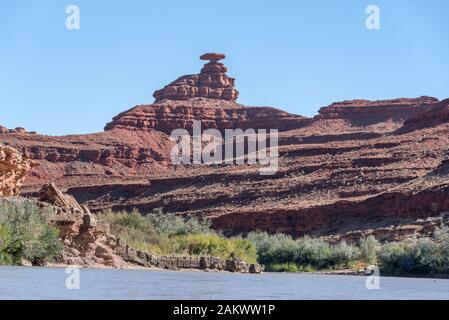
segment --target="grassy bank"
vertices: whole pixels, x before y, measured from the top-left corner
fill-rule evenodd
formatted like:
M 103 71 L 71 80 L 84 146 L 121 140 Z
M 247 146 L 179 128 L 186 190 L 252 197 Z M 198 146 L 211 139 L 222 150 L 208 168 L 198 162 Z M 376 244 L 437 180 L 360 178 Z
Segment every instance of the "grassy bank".
M 12 199 L 10 200 L 0 200 L 0 264 L 18 265 L 25 259 L 36 265 L 40 264 L 44 261 L 50 261 L 61 252 L 63 247 L 58 237 L 58 230 L 48 224 L 48 219 L 51 212 L 43 212 L 33 201 L 21 199 Z
M 208 221 L 203 221 L 193 218 L 186 220 L 170 214 L 163 214 L 160 212 L 156 212 L 143 216 L 137 212 L 128 213 L 124 212 L 117 213 L 107 212 L 100 215 L 101 219 L 110 224 L 112 233 L 124 239 L 134 248 L 150 252 L 161 255 L 176 255 L 213 256 L 224 259 L 234 258 L 238 258 L 247 262 L 252 263 L 257 262 L 257 254 L 255 245 L 250 241 L 241 237 L 226 238 L 212 230 Z

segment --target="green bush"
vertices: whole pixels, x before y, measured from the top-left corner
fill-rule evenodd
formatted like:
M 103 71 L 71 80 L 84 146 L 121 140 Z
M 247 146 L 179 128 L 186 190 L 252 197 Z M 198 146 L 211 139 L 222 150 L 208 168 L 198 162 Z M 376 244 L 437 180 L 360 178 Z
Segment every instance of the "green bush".
M 302 271 L 309 271 L 342 267 L 347 267 L 357 261 L 360 255 L 360 250 L 355 246 L 343 242 L 336 245 L 331 245 L 323 240 L 312 238 L 307 236 L 294 240 L 289 235 L 279 234 L 270 235 L 264 232 L 251 232 L 246 238 L 256 245 L 259 262 L 266 265 L 267 270 L 274 271 L 282 270 L 291 271 L 295 269 Z
M 310 265 L 318 269 L 323 269 L 332 267 L 332 249 L 328 243 L 322 240 L 306 236 L 297 240 L 296 240 L 298 248 L 297 255 L 295 259 L 295 263 L 302 265 Z
M 352 263 L 360 259 L 361 254 L 361 250 L 356 246 L 348 244 L 344 241 L 335 245 L 331 248 L 330 263 L 331 268 L 340 267 L 348 267 Z
M 360 251 L 360 260 L 368 264 L 376 264 L 377 262 L 377 257 L 381 247 L 380 243 L 373 237 L 375 236 L 368 236 L 367 238 L 363 238 L 359 240 L 358 245 L 358 247 Z
M 111 232 L 125 240 L 130 244 L 134 246 L 137 246 L 142 243 L 152 245 L 159 244 L 160 238 L 151 220 L 136 211 L 130 213 L 122 212 L 114 213 L 109 211 L 100 215 L 100 219 L 110 224 Z
M 149 214 L 146 216 L 157 231 L 157 232 L 171 236 L 176 235 L 186 235 L 195 234 L 214 233 L 210 228 L 211 224 L 209 220 L 205 219 L 201 220 L 193 217 L 182 218 L 173 214 L 163 214 L 161 210 L 159 209 L 154 212 Z
M 34 264 L 38 264 L 44 260 L 51 260 L 59 254 L 63 247 L 58 237 L 58 230 L 47 223 L 51 212 L 42 212 L 34 201 L 22 199 L 16 199 L 12 200 L 0 200 L 0 263 L 7 264 L 20 264 L 23 258 L 29 260 Z
M 239 237 L 231 238 L 227 238 L 214 234 L 190 234 L 192 235 L 178 236 L 171 238 L 178 243 L 177 254 L 184 254 L 200 256 L 215 256 L 223 258 L 223 259 L 238 258 L 250 263 L 254 263 L 257 262 L 257 254 L 255 246 L 249 241 Z
M 428 238 L 424 238 L 422 239 L 413 239 L 400 243 L 389 243 L 384 245 L 379 255 L 381 270 L 390 274 L 428 275 L 437 274 L 447 274 L 449 265 L 445 251 L 445 244 Z

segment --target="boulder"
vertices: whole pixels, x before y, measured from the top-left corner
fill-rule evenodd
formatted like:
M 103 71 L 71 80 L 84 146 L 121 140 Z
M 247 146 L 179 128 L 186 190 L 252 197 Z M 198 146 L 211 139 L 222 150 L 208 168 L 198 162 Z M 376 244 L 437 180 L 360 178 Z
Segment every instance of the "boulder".
M 40 190 L 38 194 L 38 199 L 43 202 L 46 202 L 58 207 L 68 209 L 79 212 L 84 213 L 89 213 L 86 206 L 81 206 L 72 196 L 65 194 L 53 183 L 49 183 L 44 185 Z

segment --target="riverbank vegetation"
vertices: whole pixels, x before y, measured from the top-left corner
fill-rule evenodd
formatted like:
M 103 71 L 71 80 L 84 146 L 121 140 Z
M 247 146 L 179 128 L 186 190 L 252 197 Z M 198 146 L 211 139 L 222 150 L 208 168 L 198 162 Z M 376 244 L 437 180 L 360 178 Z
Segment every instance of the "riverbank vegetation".
M 331 270 L 354 268 L 358 265 L 366 265 L 375 263 L 377 253 L 380 248 L 380 244 L 372 237 L 367 238 L 354 245 L 343 242 L 333 245 L 323 240 L 312 238 L 307 236 L 294 240 L 289 235 L 280 234 L 270 235 L 263 232 L 253 232 L 248 235 L 247 239 L 256 245 L 259 262 L 265 265 L 267 270 L 274 271 L 285 271 L 289 272 L 306 271 Z
M 384 244 L 378 256 L 378 260 L 382 271 L 388 274 L 399 275 L 449 275 L 449 228 L 445 227 L 436 231 L 433 238 L 412 238 L 406 241 Z
M 252 232 L 243 236 L 226 237 L 211 229 L 209 221 L 192 218 L 185 219 L 171 214 L 163 214 L 159 209 L 149 214 L 143 215 L 136 211 L 130 213 L 124 212 L 115 213 L 109 212 L 99 214 L 99 218 L 110 224 L 111 232 L 125 240 L 134 248 L 160 255 L 199 256 L 213 256 L 224 259 L 237 258 L 250 263 L 256 262 L 265 265 L 267 271 L 282 272 L 297 272 L 324 271 L 348 269 L 358 270 L 370 265 L 379 266 L 381 273 L 392 275 L 449 275 L 449 228 L 445 227 L 437 230 L 432 238 L 410 238 L 400 242 L 380 243 L 372 236 L 362 239 L 355 243 L 342 242 L 331 244 L 323 240 L 306 236 L 296 239 L 284 234 L 270 234 L 263 232 Z M 63 246 L 58 237 L 58 229 L 49 224 L 50 212 L 46 212 L 39 208 L 34 201 L 23 199 L 0 200 L 0 264 L 21 264 L 24 259 L 38 265 L 43 261 L 51 261 L 62 251 Z
M 368 265 L 377 265 L 383 274 L 396 275 L 449 275 L 449 228 L 445 227 L 437 230 L 433 238 L 410 238 L 401 242 L 379 243 L 372 235 L 353 244 L 342 242 L 332 245 L 320 239 L 311 238 L 306 236 L 295 240 L 285 234 L 269 235 L 265 233 L 250 233 L 247 239 L 254 243 L 257 249 L 259 263 L 265 264 L 268 271 L 285 271 L 289 272 L 352 269 L 357 270 Z
M 237 258 L 253 264 L 258 259 L 255 245 L 250 241 L 241 237 L 237 237 L 227 238 L 217 233 L 211 229 L 209 221 L 192 218 L 184 219 L 171 214 L 163 214 L 159 210 L 144 216 L 136 211 L 130 213 L 122 212 L 117 213 L 107 212 L 100 215 L 100 219 L 110 224 L 111 232 L 127 241 L 134 248 L 154 253 L 160 255 L 178 255 L 213 256 L 224 259 Z
M 61 242 L 58 237 L 58 229 L 48 224 L 50 212 L 44 212 L 32 201 L 24 199 L 11 199 L 7 200 L 0 200 L 0 264 L 12 264 L 17 265 L 22 263 L 23 259 L 27 260 L 34 264 L 39 264 L 43 261 L 51 261 L 62 251 L 63 247 Z
M 106 212 L 99 217 L 111 225 L 111 231 L 124 239 L 133 247 L 162 255 L 201 255 L 214 256 L 225 259 L 234 257 L 250 262 L 256 262 L 265 265 L 267 271 L 282 272 L 294 272 L 327 271 L 347 269 L 359 270 L 369 265 L 377 265 L 384 274 L 401 275 L 426 275 L 449 274 L 449 228 L 443 228 L 438 230 L 433 238 L 411 238 L 405 241 L 381 244 L 372 236 L 361 239 L 355 243 L 340 242 L 335 244 L 331 244 L 323 240 L 306 236 L 296 239 L 284 234 L 277 234 L 271 235 L 264 232 L 252 232 L 244 236 L 230 237 L 225 237 L 211 229 L 208 221 L 191 218 L 186 219 L 157 211 L 144 216 L 137 212 L 128 213 L 124 212 L 118 213 Z

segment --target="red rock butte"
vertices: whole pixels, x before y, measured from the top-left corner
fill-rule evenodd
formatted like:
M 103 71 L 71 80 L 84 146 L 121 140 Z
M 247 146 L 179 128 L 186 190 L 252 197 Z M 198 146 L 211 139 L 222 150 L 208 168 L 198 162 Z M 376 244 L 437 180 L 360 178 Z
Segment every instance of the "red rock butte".
M 235 79 L 226 75 L 227 69 L 224 64 L 217 62 L 220 60 L 225 58 L 225 54 L 213 53 L 206 53 L 199 58 L 202 60 L 210 60 L 201 70 L 199 74 L 187 75 L 181 77 L 166 86 L 162 89 L 156 91 L 153 95 L 157 102 L 163 100 L 186 100 L 192 98 L 204 98 L 217 99 L 229 101 L 236 101 L 238 97 L 239 93 L 235 88 Z
M 298 236 L 306 234 L 352 240 L 371 234 L 382 240 L 397 240 L 406 235 L 430 233 L 449 209 L 449 99 L 440 101 L 433 97 L 403 98 L 376 101 L 356 100 L 338 102 L 321 108 L 316 116 L 308 118 L 271 107 L 245 106 L 236 102 L 238 94 L 233 79 L 227 76 L 225 66 L 218 62 L 225 55 L 213 53 L 201 56 L 208 61 L 199 74 L 183 76 L 155 93 L 156 102 L 131 108 L 114 117 L 103 132 L 85 135 L 47 136 L 28 132 L 22 128 L 12 130 L 0 126 L 0 141 L 21 151 L 38 163 L 24 182 L 24 195 L 31 195 L 44 184 L 52 181 L 94 211 L 140 209 L 143 213 L 159 208 L 168 213 L 206 217 L 212 220 L 213 228 L 234 233 L 261 230 L 286 233 Z M 258 165 L 206 165 L 184 166 L 171 163 L 170 152 L 174 143 L 170 138 L 171 131 L 180 128 L 191 129 L 194 120 L 200 120 L 203 128 L 279 129 L 279 170 L 274 176 L 260 176 Z

